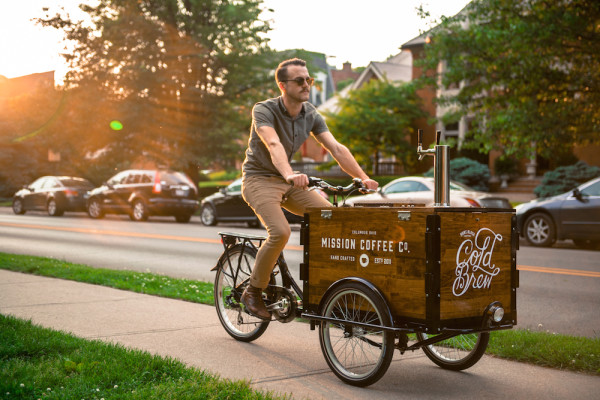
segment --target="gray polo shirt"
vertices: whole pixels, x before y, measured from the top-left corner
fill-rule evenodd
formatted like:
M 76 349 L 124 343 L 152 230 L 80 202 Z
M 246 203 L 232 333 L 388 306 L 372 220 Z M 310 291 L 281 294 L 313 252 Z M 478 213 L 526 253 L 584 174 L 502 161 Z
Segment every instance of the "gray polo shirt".
M 282 98 L 278 97 L 255 104 L 252 111 L 252 123 L 249 141 L 245 160 L 242 166 L 243 175 L 282 176 L 272 163 L 270 153 L 256 132 L 259 127 L 269 126 L 275 129 L 290 161 L 295 153 L 307 139 L 312 131 L 315 136 L 329 130 L 323 118 L 312 104 L 305 102 L 300 113 L 295 118 L 291 117 L 284 105 Z

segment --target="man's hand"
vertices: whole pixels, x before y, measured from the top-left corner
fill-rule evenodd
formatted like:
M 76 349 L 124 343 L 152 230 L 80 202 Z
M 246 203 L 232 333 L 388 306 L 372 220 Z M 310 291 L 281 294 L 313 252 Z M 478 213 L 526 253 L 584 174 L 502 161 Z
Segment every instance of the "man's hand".
M 298 173 L 294 173 L 289 175 L 285 178 L 286 181 L 294 186 L 302 189 L 306 189 L 308 185 L 309 181 L 308 176 L 305 174 Z
M 379 184 L 374 180 L 370 179 L 366 179 L 362 181 L 364 185 L 367 189 L 375 190 L 378 188 Z

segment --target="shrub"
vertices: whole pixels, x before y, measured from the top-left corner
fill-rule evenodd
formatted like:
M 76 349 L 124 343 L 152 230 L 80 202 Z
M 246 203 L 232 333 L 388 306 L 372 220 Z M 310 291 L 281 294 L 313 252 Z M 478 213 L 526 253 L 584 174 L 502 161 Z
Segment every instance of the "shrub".
M 507 175 L 511 177 L 518 174 L 518 168 L 516 160 L 513 158 L 502 155 L 495 160 L 494 165 L 495 172 L 497 176 Z
M 564 193 L 573 189 L 581 184 L 594 178 L 600 176 L 600 168 L 595 166 L 590 166 L 582 161 L 580 161 L 572 165 L 559 167 L 552 171 L 545 173 L 542 179 L 542 183 L 533 190 L 537 197 L 548 197 Z
M 476 190 L 484 191 L 488 191 L 488 183 L 490 176 L 490 172 L 488 166 L 468 158 L 460 157 L 462 158 L 457 158 L 450 161 L 450 178 L 455 181 L 462 183 Z M 423 175 L 427 176 L 433 176 L 433 168 L 432 168 Z

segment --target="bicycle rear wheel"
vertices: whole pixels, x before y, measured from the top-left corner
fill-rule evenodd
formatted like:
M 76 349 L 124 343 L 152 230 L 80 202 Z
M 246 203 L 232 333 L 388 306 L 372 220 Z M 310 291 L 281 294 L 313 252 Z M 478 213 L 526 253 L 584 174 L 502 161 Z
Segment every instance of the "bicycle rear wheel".
M 489 332 L 477 333 L 458 335 L 434 344 L 429 345 L 422 348 L 427 357 L 436 364 L 445 369 L 458 371 L 466 369 L 472 366 L 479 361 L 485 352 L 488 344 L 490 335 Z M 416 332 L 418 342 L 436 335 L 427 335 L 426 333 Z
M 243 310 L 240 300 L 243 290 L 247 286 L 256 256 L 256 249 L 239 244 L 229 250 L 229 262 L 225 261 L 217 271 L 215 279 L 214 290 L 215 307 L 220 321 L 228 334 L 237 340 L 247 342 L 257 339 L 265 332 L 270 322 L 251 316 Z
M 324 317 L 335 318 L 341 322 L 320 322 L 319 337 L 323 353 L 328 364 L 334 373 L 343 381 L 351 385 L 363 387 L 374 383 L 384 375 L 392 360 L 394 348 L 394 337 L 392 333 L 379 328 L 352 325 L 353 322 L 369 324 L 379 326 L 392 326 L 388 315 L 385 311 L 386 307 L 382 300 L 369 289 L 360 283 L 351 282 L 342 285 L 331 293 L 326 299 L 323 313 Z

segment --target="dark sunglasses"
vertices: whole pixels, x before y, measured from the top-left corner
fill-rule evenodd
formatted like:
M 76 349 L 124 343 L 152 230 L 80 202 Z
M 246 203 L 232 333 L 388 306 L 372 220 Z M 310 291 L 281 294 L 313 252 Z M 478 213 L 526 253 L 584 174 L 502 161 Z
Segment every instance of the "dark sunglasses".
M 312 86 L 314 83 L 314 78 L 308 77 L 307 78 L 301 77 L 297 77 L 297 78 L 285 80 L 282 81 L 284 82 L 293 81 L 299 86 L 303 86 L 304 82 L 306 81 L 306 83 L 310 86 Z

